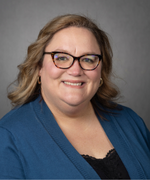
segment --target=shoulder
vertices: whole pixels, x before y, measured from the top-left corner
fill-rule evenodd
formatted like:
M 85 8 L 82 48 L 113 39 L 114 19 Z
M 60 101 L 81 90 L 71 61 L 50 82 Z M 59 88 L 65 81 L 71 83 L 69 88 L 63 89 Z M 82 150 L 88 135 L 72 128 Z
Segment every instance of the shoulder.
M 149 144 L 150 142 L 150 132 L 146 126 L 142 118 L 135 112 L 130 108 L 119 104 L 116 105 L 118 106 L 114 109 L 113 110 L 109 110 L 109 113 L 107 113 L 108 111 L 108 109 L 104 108 L 106 110 L 106 114 L 105 112 L 104 117 L 118 128 L 118 130 L 121 130 L 127 133 L 132 132 L 132 133 L 134 132 L 144 134 L 144 136 L 149 136 Z
M 108 120 L 110 120 L 110 122 L 114 124 L 118 131 L 122 132 L 126 134 L 128 134 L 129 138 L 133 137 L 138 137 L 140 139 L 146 139 L 143 141 L 146 141 L 150 149 L 150 132 L 146 126 L 142 118 L 135 112 L 130 108 L 122 105 L 118 104 L 118 109 L 113 110 L 111 114 L 107 115 Z
M 18 178 L 25 179 L 24 174 L 24 170 L 21 168 L 25 162 L 24 160 L 28 157 L 32 159 L 30 152 L 32 153 L 33 152 L 31 146 L 31 145 L 36 146 L 38 141 L 37 136 L 39 136 L 44 137 L 38 132 L 40 132 L 42 128 L 38 122 L 36 115 L 34 112 L 33 105 L 31 101 L 30 103 L 23 105 L 12 110 L 3 117 L 0 121 L 0 174 L 0 178 L 6 177 L 6 178 L 10 179 L 12 176 L 14 179 Z
M 39 97 L 35 99 L 35 100 L 16 108 L 12 110 L 3 117 L 0 121 L 0 137 L 2 132 L 2 131 L 6 131 L 8 134 L 12 134 L 16 139 L 26 138 L 28 136 L 30 140 L 30 136 L 31 136 L 37 133 L 34 132 L 42 131 L 43 130 L 43 126 L 41 120 L 42 119 L 46 117 L 44 115 L 48 112 L 47 108 L 45 112 L 45 106 L 43 106 L 43 104 L 41 100 L 41 97 Z
M 43 132 L 43 127 L 38 117 L 37 118 L 37 113 L 35 113 L 34 106 L 37 103 L 33 104 L 35 102 L 30 102 L 30 103 L 23 105 L 14 109 L 5 115 L 0 121 L 0 144 L 3 146 L 0 146 L 0 150 L 4 149 L 2 148 L 13 146 L 18 148 L 16 149 L 23 149 L 33 142 L 35 142 L 37 138 L 37 136 L 41 136 L 42 138 Z
M 143 121 L 141 117 L 134 111 L 130 108 L 122 105 L 118 104 L 118 106 L 117 106 L 119 110 L 115 110 L 114 113 L 115 111 L 118 115 L 118 117 L 122 117 L 122 119 L 126 119 L 126 121 L 130 121 L 130 123 L 135 122 L 133 123 L 139 124 L 143 123 Z M 121 122 L 121 119 L 120 120 Z
M 112 115 L 120 117 L 127 117 L 133 119 L 141 119 L 139 115 L 134 111 L 130 108 L 122 105 L 121 104 L 117 104 L 115 109 L 109 110 L 109 111 L 111 115 L 112 117 Z
M 10 131 L 14 129 L 18 129 L 29 124 L 32 118 L 32 116 L 36 116 L 34 114 L 34 112 L 32 108 L 31 103 L 29 103 L 24 105 L 23 105 L 15 108 L 6 114 L 0 121 L 0 127 L 3 128 L 10 130 Z
M 140 116 L 134 111 L 130 108 L 119 104 L 118 103 L 116 109 L 114 109 L 110 112 L 112 112 L 111 115 L 108 116 L 113 116 L 118 122 L 119 123 L 127 124 L 128 121 L 130 125 L 135 124 L 140 125 L 144 123 L 144 122 Z

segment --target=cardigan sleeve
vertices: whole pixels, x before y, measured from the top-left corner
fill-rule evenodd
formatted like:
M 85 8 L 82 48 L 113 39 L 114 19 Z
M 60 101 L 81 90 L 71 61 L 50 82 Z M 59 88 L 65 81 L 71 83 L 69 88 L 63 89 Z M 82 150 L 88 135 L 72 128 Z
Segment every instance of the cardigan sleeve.
M 2 127 L 0 127 L 0 179 L 25 179 L 25 178 L 21 162 L 19 156 L 19 152 L 15 143 L 15 139 L 11 133 L 9 131 Z

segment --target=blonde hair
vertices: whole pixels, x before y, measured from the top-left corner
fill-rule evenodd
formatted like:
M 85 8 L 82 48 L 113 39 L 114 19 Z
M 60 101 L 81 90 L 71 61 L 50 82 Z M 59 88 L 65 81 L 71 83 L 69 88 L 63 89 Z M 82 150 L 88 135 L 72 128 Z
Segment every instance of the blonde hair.
M 22 105 L 31 101 L 37 97 L 40 93 L 40 84 L 38 84 L 38 74 L 43 62 L 43 54 L 46 47 L 52 38 L 54 34 L 62 29 L 72 26 L 85 28 L 92 32 L 96 38 L 99 46 L 101 50 L 103 60 L 102 71 L 103 85 L 99 88 L 97 92 L 91 101 L 94 108 L 98 107 L 97 102 L 100 102 L 104 106 L 108 108 L 114 108 L 115 103 L 112 103 L 117 96 L 118 95 L 118 91 L 115 86 L 111 83 L 110 78 L 111 73 L 112 69 L 112 59 L 113 53 L 107 36 L 105 32 L 100 29 L 97 25 L 88 18 L 80 15 L 70 14 L 66 14 L 68 15 L 59 16 L 55 18 L 44 26 L 40 32 L 36 41 L 28 47 L 27 56 L 25 60 L 22 64 L 18 66 L 19 70 L 20 70 L 16 81 L 17 85 L 15 89 L 12 92 L 8 93 L 8 97 L 11 101 L 14 106 Z

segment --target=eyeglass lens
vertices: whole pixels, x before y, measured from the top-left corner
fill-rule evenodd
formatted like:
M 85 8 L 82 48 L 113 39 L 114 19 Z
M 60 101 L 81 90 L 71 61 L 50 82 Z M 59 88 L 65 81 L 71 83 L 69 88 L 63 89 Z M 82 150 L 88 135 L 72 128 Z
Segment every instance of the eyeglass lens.
M 56 53 L 54 56 L 54 61 L 56 65 L 57 66 L 61 68 L 68 68 L 72 65 L 74 58 L 71 56 L 67 54 L 63 53 Z M 91 70 L 93 69 L 98 65 L 99 61 L 99 57 L 96 55 L 85 55 L 86 56 L 82 56 L 80 59 L 80 64 L 83 69 Z

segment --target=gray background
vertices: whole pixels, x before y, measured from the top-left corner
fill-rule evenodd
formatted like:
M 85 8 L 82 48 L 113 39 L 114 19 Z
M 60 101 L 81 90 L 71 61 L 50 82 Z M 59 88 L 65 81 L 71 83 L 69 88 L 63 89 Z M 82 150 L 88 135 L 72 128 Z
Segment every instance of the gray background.
M 60 15 L 67 13 L 75 13 L 87 15 L 100 25 L 102 29 L 108 33 L 114 53 L 113 64 L 113 71 L 116 75 L 117 78 L 112 80 L 119 86 L 123 98 L 119 102 L 124 105 L 128 106 L 138 113 L 143 118 L 149 129 L 150 129 L 150 109 L 149 105 L 150 99 L 150 54 L 150 0 L 0 0 L 0 98 L 1 102 L 0 109 L 0 118 L 10 110 L 11 106 L 9 101 L 7 98 L 7 87 L 17 76 L 18 71 L 17 66 L 19 64 L 25 59 L 27 48 L 36 39 L 40 29 L 50 20 L 54 17 Z

